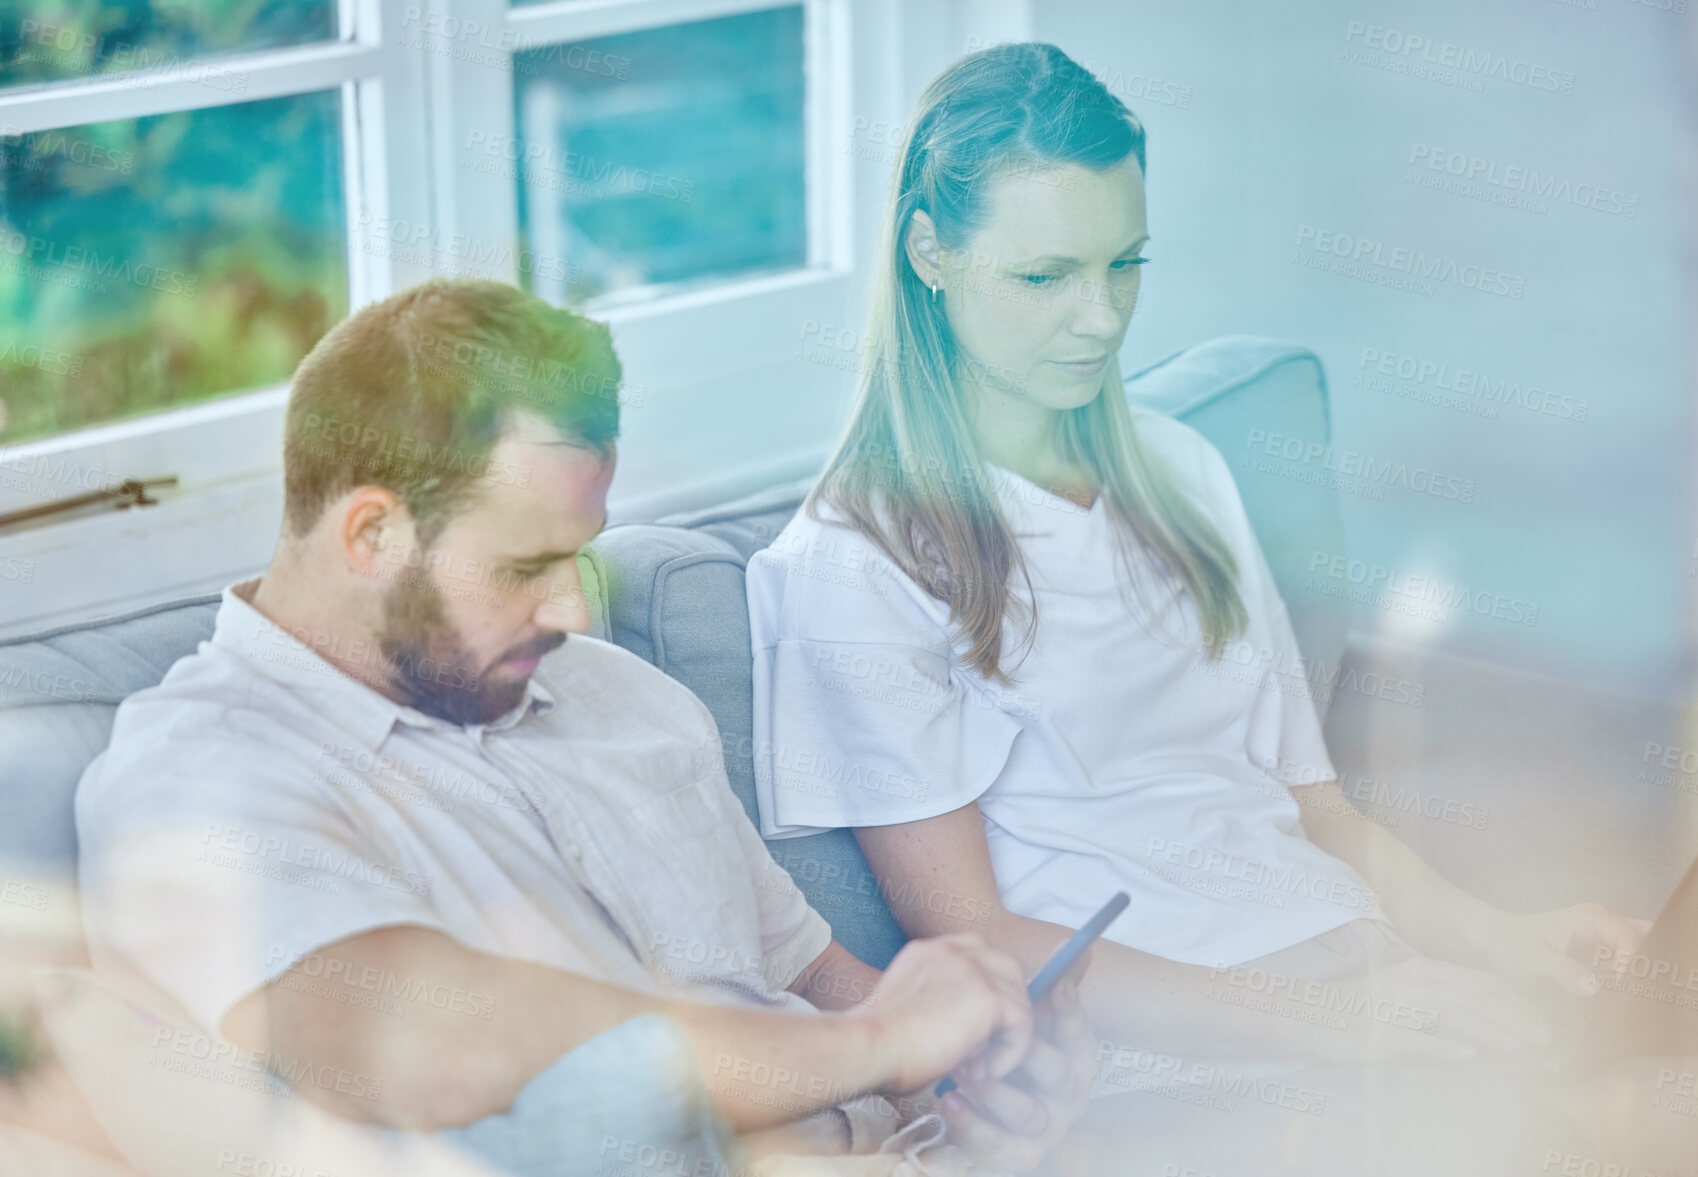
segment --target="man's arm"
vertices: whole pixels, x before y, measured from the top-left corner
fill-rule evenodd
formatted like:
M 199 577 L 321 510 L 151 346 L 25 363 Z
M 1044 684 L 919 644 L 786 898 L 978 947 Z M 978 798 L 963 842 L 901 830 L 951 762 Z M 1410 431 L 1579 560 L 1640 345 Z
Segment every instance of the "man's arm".
M 361 933 L 317 951 L 326 976 L 361 980 L 342 997 L 363 993 L 366 979 L 379 992 L 420 995 L 399 1001 L 402 1016 L 338 1000 L 290 972 L 245 998 L 227 1014 L 222 1029 L 234 1043 L 322 1073 L 363 1076 L 381 1083 L 375 1100 L 338 1092 L 339 1084 L 313 1083 L 300 1093 L 345 1116 L 421 1132 L 461 1126 L 506 1110 L 528 1081 L 576 1045 L 629 1018 L 653 1012 L 672 1018 L 687 1032 L 718 1110 L 738 1132 L 769 1127 L 865 1092 L 910 1090 L 943 1075 L 987 1039 L 995 1040 L 991 1066 L 1004 1075 L 1018 1064 L 1031 1038 L 1031 1017 L 1017 963 L 968 936 L 905 947 L 878 985 L 879 999 L 859 1012 L 830 1016 L 696 1004 L 641 994 L 556 968 L 475 951 L 435 930 L 399 925 Z

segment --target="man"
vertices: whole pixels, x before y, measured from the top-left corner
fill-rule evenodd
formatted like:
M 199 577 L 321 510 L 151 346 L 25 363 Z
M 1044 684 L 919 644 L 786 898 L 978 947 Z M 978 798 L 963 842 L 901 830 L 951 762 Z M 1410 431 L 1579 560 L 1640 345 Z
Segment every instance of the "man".
M 587 638 L 577 556 L 603 526 L 617 431 L 620 369 L 606 328 L 495 282 L 433 281 L 361 310 L 328 334 L 296 370 L 285 425 L 285 533 L 264 576 L 226 589 L 212 640 L 119 710 L 110 747 L 86 772 L 76 800 L 86 917 L 97 964 L 139 973 L 238 1045 L 307 1064 L 300 1073 L 375 1076 L 371 1083 L 297 1085 L 305 1096 L 348 1116 L 418 1131 L 463 1126 L 506 1110 L 535 1075 L 608 1027 L 654 1012 L 683 1026 L 723 1119 L 787 1150 L 863 1148 L 864 1093 L 913 1093 L 953 1070 L 963 1087 L 941 1105 L 959 1143 L 1001 1169 L 1033 1166 L 1081 1111 L 1093 1057 L 1071 983 L 1036 1035 L 1017 964 L 968 936 L 909 944 L 882 976 L 847 953 L 768 854 L 727 787 L 714 721 L 688 690 L 621 648 Z

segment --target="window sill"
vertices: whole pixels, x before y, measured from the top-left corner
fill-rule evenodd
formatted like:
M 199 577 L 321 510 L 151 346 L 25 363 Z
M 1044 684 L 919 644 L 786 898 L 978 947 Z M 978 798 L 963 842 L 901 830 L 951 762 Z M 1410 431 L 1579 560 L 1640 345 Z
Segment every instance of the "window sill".
M 275 470 L 264 477 L 237 480 L 170 495 L 154 506 L 110 511 L 0 535 L 0 590 L 8 604 L 0 628 L 0 641 L 48 628 L 218 589 L 261 570 L 271 558 L 281 519 L 281 483 Z

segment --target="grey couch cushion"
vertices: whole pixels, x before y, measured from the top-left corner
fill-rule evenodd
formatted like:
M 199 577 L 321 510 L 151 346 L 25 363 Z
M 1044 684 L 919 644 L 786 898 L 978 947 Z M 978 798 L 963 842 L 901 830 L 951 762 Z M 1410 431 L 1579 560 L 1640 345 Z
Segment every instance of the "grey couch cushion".
M 49 875 L 69 876 L 75 858 L 75 836 L 70 803 L 83 769 L 107 744 L 117 704 L 132 692 L 157 684 L 175 661 L 211 635 L 218 596 L 204 596 L 130 613 L 90 626 L 65 627 L 0 647 L 0 767 L 0 859 Z
M 728 779 L 751 820 L 756 822 L 752 724 L 752 660 L 744 581 L 747 558 L 770 543 L 794 514 L 812 479 L 773 489 L 715 510 L 668 517 L 653 525 L 613 528 L 596 542 L 610 569 L 613 638 L 690 688 L 710 709 L 720 730 Z M 811 903 L 831 924 L 836 938 L 861 959 L 882 968 L 905 941 L 850 830 L 841 830 L 767 843 L 775 859 L 793 875 Z

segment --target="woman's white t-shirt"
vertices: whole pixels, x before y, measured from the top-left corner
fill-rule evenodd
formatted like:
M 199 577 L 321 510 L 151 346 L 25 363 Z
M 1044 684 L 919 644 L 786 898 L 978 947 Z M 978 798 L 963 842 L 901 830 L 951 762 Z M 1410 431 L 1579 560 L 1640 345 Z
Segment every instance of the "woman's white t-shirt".
M 1077 928 L 1117 889 L 1130 891 L 1133 905 L 1108 931 L 1109 938 L 1166 959 L 1215 966 L 1243 963 L 1364 917 L 1381 918 L 1377 899 L 1361 876 L 1305 839 L 1291 788 L 1334 777 L 1286 611 L 1221 454 L 1193 428 L 1157 412 L 1133 409 L 1140 436 L 1220 528 L 1236 557 L 1248 626 L 1220 660 L 1206 660 L 1191 596 L 1162 582 L 1148 556 L 1139 574 L 1156 616 L 1134 604 L 1104 501 L 1086 509 L 993 466 L 1001 508 L 1023 552 L 1037 612 L 1036 633 L 1022 657 L 1020 622 L 1005 623 L 1006 686 L 988 680 L 964 662 L 944 604 L 927 594 L 865 537 L 824 508 L 827 522 L 797 515 L 769 548 L 750 559 L 747 580 L 753 654 L 755 767 L 762 833 L 769 838 L 921 820 L 978 802 L 1003 905 L 1014 913 Z M 1025 599 L 1025 580 L 1016 573 L 1011 589 Z

